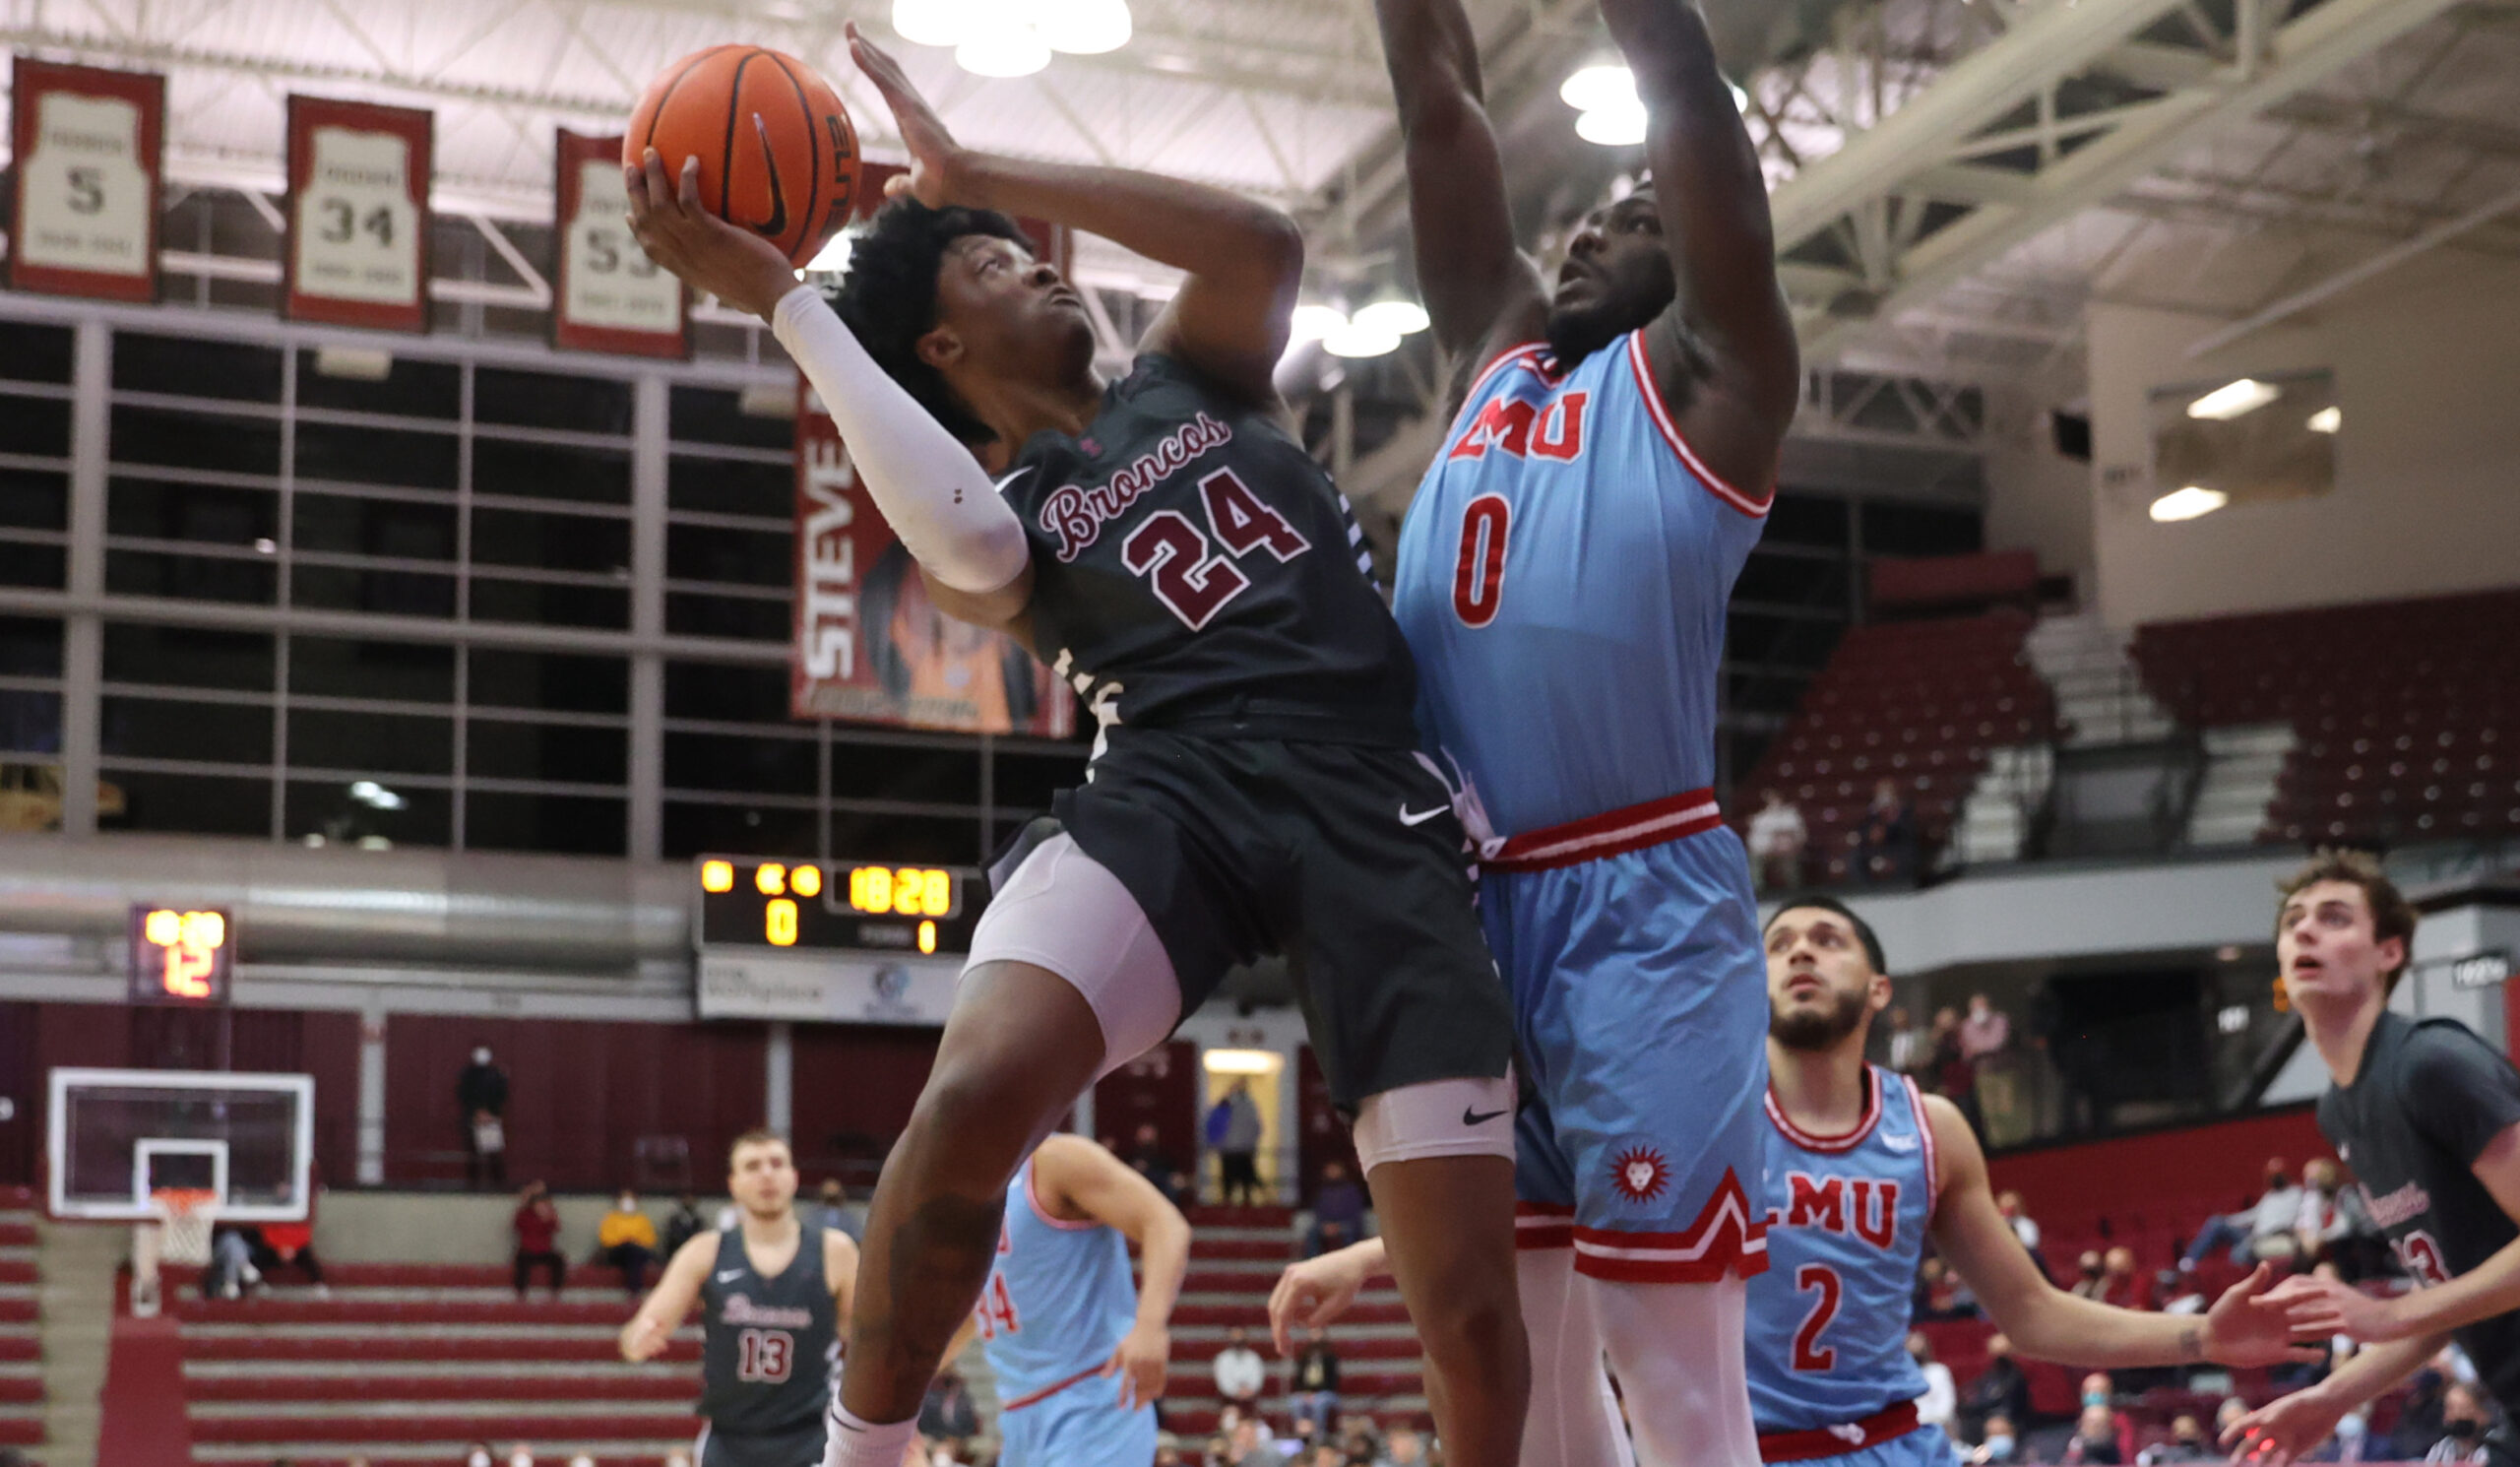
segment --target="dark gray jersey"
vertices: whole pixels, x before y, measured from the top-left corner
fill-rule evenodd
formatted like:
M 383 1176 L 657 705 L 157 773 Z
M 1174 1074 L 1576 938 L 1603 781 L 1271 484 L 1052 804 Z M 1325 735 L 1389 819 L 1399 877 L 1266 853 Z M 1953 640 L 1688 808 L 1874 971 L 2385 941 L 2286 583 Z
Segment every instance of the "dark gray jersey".
M 839 1348 L 836 1308 L 825 1268 L 824 1228 L 802 1223 L 795 1258 L 777 1277 L 764 1277 L 750 1264 L 739 1226 L 720 1232 L 717 1257 L 701 1291 L 705 1308 L 704 1391 L 698 1410 L 719 1434 L 781 1434 L 822 1417 L 830 1402 Z
M 2472 1165 L 2490 1141 L 2520 1118 L 2520 1071 L 2474 1033 L 2450 1019 L 2418 1022 L 2384 1012 L 2368 1038 L 2354 1085 L 2330 1087 L 2318 1101 L 2317 1123 L 2358 1179 L 2375 1221 L 2420 1288 L 2468 1273 L 2519 1235 L 2520 1230 L 2474 1174 Z M 2455 1336 L 2505 1412 L 2520 1415 L 2520 1313 L 2505 1313 L 2460 1328 Z

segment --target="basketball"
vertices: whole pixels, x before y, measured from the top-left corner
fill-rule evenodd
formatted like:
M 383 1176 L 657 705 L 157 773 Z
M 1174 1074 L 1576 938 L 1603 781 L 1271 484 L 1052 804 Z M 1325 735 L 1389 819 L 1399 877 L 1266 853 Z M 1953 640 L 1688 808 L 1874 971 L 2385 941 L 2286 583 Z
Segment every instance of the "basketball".
M 625 135 L 624 161 L 636 165 L 649 146 L 658 150 L 669 178 L 678 179 L 685 158 L 700 159 L 699 198 L 719 218 L 764 236 L 801 269 L 852 216 L 862 176 L 862 161 L 851 120 L 833 88 L 808 64 L 773 49 L 725 43 L 677 60 L 655 80 L 638 102 Z

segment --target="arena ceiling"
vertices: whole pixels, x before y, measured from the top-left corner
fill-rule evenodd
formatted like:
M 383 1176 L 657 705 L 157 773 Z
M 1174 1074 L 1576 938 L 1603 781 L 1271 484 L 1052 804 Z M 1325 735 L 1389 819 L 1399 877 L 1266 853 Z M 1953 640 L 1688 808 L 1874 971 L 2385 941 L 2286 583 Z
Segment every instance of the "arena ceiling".
M 2520 257 L 2520 0 L 1707 0 L 1770 170 L 1789 285 L 1812 358 L 1984 381 L 2077 375 L 2082 306 L 2097 299 L 2178 306 L 2249 322 L 2377 262 L 2435 247 Z M 0 46 L 46 56 L 160 69 L 171 76 L 170 174 L 192 186 L 275 189 L 283 99 L 292 91 L 434 107 L 443 206 L 493 220 L 547 218 L 552 129 L 616 127 L 647 79 L 681 53 L 735 38 L 804 54 L 841 85 L 876 156 L 889 151 L 885 112 L 845 60 L 839 27 L 849 18 L 888 35 L 889 0 L 0 0 Z M 904 45 L 908 63 L 967 141 L 1032 156 L 1150 166 L 1269 196 L 1307 219 L 1324 281 L 1368 289 L 1400 269 L 1400 173 L 1369 0 L 1132 0 L 1136 37 L 1107 56 L 1063 56 L 1032 78 L 987 82 L 960 71 L 944 51 Z M 1578 141 L 1556 87 L 1573 68 L 1606 53 L 1592 0 L 1469 0 L 1490 73 L 1491 104 L 1509 138 L 1521 216 L 1539 243 L 1636 159 Z M 1164 274 L 1111 249 L 1082 262 L 1106 287 L 1163 292 Z

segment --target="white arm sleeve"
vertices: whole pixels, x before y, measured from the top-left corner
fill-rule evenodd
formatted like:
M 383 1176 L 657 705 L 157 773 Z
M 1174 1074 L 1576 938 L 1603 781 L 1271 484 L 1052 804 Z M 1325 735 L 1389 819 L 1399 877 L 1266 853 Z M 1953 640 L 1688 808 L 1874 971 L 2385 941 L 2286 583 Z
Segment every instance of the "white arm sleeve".
M 883 370 L 812 287 L 800 285 L 781 299 L 771 319 L 775 337 L 796 362 L 830 413 L 874 502 L 911 555 L 935 579 L 958 590 L 983 595 L 1005 586 L 1025 569 L 1031 552 L 1024 529 L 971 452 Z

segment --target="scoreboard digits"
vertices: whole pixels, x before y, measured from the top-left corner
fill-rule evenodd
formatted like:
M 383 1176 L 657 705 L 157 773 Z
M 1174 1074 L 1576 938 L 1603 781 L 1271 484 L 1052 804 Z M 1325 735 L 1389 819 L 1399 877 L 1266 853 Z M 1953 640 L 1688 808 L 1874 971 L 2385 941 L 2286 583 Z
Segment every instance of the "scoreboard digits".
M 976 918 L 976 869 L 843 861 L 784 861 L 759 858 L 710 857 L 698 862 L 699 912 L 696 933 L 699 946 L 863 950 L 932 954 L 965 952 Z

